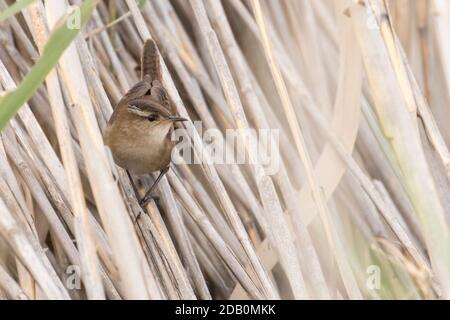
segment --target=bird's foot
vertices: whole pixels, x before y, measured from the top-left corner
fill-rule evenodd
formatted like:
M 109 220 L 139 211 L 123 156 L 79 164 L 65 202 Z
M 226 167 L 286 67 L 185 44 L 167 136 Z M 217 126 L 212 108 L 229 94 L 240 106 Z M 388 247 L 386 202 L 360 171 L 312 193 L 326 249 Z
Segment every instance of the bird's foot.
M 158 197 L 160 196 L 154 196 L 148 195 L 150 196 L 145 197 L 139 201 L 139 204 L 142 210 L 141 212 L 140 210 L 137 216 L 136 216 L 134 220 L 135 222 L 136 223 L 140 217 L 143 211 L 147 211 L 146 210 L 146 205 L 152 200 L 156 202 L 158 202 L 160 198 Z
M 139 201 L 139 205 L 144 208 L 145 208 L 148 203 L 152 200 L 156 202 L 158 202 L 160 198 L 157 196 L 152 196 L 151 194 L 143 198 Z

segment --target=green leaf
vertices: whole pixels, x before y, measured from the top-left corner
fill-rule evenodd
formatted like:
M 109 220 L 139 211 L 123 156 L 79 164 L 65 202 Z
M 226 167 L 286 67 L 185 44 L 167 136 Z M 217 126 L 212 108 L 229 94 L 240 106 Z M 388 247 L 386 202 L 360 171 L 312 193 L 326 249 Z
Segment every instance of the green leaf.
M 82 26 L 86 23 L 92 12 L 98 0 L 85 0 L 79 9 L 74 10 L 51 34 L 40 58 L 32 68 L 17 88 L 0 98 L 0 130 L 2 130 L 10 119 L 14 116 L 21 106 L 30 99 L 30 98 L 43 82 L 48 74 L 54 67 L 65 50 L 75 38 Z M 77 20 L 79 16 L 79 23 L 75 29 L 70 22 Z
M 0 22 L 1 22 L 14 15 L 19 12 L 34 1 L 36 0 L 18 0 L 4 11 L 0 13 Z

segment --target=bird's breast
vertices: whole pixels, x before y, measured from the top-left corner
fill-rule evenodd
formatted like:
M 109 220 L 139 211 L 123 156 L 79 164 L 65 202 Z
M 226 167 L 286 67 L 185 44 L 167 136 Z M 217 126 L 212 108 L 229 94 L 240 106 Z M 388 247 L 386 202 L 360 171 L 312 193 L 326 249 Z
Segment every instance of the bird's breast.
M 118 128 L 114 126 L 105 130 L 105 143 L 110 147 L 115 162 L 119 166 L 136 174 L 145 174 L 160 170 L 168 166 L 170 162 L 173 145 L 166 137 L 170 129 L 162 128 L 145 128 L 139 127 Z

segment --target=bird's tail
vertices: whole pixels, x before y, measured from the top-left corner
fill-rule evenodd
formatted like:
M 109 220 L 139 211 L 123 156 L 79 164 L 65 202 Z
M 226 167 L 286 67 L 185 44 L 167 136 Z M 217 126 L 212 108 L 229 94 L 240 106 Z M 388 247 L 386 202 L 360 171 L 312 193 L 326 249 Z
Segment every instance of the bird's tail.
M 144 79 L 145 74 L 151 76 L 151 80 L 162 80 L 160 63 L 158 50 L 156 44 L 153 39 L 147 39 L 144 44 L 141 55 L 141 79 Z

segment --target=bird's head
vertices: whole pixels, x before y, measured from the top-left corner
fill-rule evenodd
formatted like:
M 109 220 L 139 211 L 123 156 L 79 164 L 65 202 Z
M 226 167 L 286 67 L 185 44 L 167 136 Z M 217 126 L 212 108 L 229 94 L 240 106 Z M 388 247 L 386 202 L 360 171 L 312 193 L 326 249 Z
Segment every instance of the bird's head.
M 156 126 L 172 124 L 176 122 L 187 121 L 187 119 L 178 116 L 172 115 L 170 111 L 164 106 L 149 96 L 145 96 L 147 97 L 136 99 L 130 100 L 128 103 L 128 112 L 139 118 L 143 120 L 148 121 L 151 126 Z

